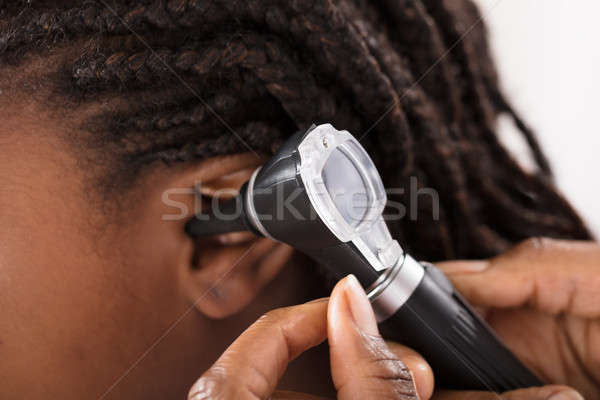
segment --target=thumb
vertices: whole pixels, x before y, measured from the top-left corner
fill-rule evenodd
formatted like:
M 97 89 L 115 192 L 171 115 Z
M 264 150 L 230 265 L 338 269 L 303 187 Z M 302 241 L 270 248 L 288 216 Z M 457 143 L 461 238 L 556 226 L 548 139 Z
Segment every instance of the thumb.
M 332 378 L 338 394 L 338 400 L 369 398 L 386 399 L 428 399 L 433 391 L 433 376 L 430 368 L 414 368 L 415 376 L 406 365 L 388 346 L 379 334 L 375 317 L 369 301 L 363 289 L 355 277 L 351 275 L 337 283 L 331 295 L 328 307 L 328 336 L 330 351 Z M 421 364 L 427 364 L 421 359 Z M 414 365 L 413 359 L 410 366 Z
M 585 400 L 580 394 L 573 389 L 565 386 L 555 385 L 549 385 L 542 387 L 536 387 L 506 392 L 500 395 L 490 392 L 479 392 L 475 391 L 471 392 L 455 391 L 441 391 L 435 394 L 432 400 Z

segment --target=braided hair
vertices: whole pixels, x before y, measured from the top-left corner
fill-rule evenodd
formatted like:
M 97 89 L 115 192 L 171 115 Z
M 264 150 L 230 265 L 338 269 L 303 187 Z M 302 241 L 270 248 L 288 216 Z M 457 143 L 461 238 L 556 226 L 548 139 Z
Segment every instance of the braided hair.
M 392 232 L 417 256 L 433 260 L 490 256 L 529 236 L 587 239 L 591 236 L 581 220 L 553 185 L 550 167 L 533 134 L 502 95 L 487 44 L 487 34 L 477 9 L 470 0 L 323 0 L 156 0 L 86 1 L 0 0 L 0 68 L 25 75 L 18 90 L 43 92 L 46 106 L 71 116 L 79 134 L 68 136 L 72 143 L 87 147 L 81 158 L 100 165 L 106 190 L 131 185 L 143 169 L 163 163 L 170 164 L 247 151 L 271 153 L 286 136 L 313 123 L 327 122 L 356 134 L 375 160 L 387 187 L 404 189 L 389 199 L 406 204 L 410 195 L 410 177 L 417 177 L 419 187 L 433 187 L 439 194 L 439 217 L 433 218 L 431 198 L 420 199 L 416 217 L 389 222 Z M 500 115 L 508 115 L 523 135 L 537 164 L 537 171 L 526 172 L 499 142 L 495 124 Z M 46 68 L 25 68 L 35 60 Z

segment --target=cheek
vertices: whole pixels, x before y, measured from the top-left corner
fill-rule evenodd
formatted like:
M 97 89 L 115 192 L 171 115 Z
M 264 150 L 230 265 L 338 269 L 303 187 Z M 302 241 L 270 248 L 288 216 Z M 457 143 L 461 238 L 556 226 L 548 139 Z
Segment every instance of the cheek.
M 146 208 L 140 207 L 124 221 L 91 221 L 89 217 L 98 214 L 80 193 L 81 186 L 72 173 L 57 171 L 57 176 L 36 180 L 35 175 L 23 177 L 23 183 L 0 188 L 0 324 L 0 376 L 6 377 L 24 393 L 28 393 L 27 382 L 33 379 L 40 379 L 40 388 L 74 375 L 90 394 L 103 390 L 166 330 L 188 305 L 177 291 L 173 255 L 178 254 L 177 239 L 160 233 L 162 221 L 150 218 Z M 174 337 L 196 333 L 190 326 L 191 319 L 181 324 L 181 331 L 173 332 Z

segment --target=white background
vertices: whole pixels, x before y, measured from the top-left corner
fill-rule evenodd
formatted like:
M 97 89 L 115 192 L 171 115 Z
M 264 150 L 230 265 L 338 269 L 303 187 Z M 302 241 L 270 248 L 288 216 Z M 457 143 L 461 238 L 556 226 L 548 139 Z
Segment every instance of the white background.
M 490 32 L 491 46 L 499 71 L 504 90 L 515 107 L 538 134 L 539 139 L 553 167 L 559 187 L 583 216 L 596 235 L 600 236 L 600 155 L 598 151 L 600 144 L 600 2 L 593 0 L 476 0 Z M 527 156 L 522 143 L 511 124 L 501 122 L 500 133 L 505 143 L 522 158 Z

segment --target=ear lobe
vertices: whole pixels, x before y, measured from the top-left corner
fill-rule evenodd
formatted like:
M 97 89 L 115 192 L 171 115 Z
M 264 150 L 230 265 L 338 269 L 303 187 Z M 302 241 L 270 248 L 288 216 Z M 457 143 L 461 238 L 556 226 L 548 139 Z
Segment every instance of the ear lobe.
M 225 318 L 241 310 L 251 302 L 266 284 L 270 282 L 286 263 L 290 257 L 293 251 L 289 246 L 266 239 L 258 239 L 254 238 L 246 242 L 225 244 L 217 239 L 208 239 L 197 242 L 197 255 L 194 266 L 184 269 L 182 281 L 191 301 L 205 315 L 212 318 Z M 243 241 L 243 234 L 241 239 L 233 239 Z M 232 240 L 227 238 L 224 242 Z

